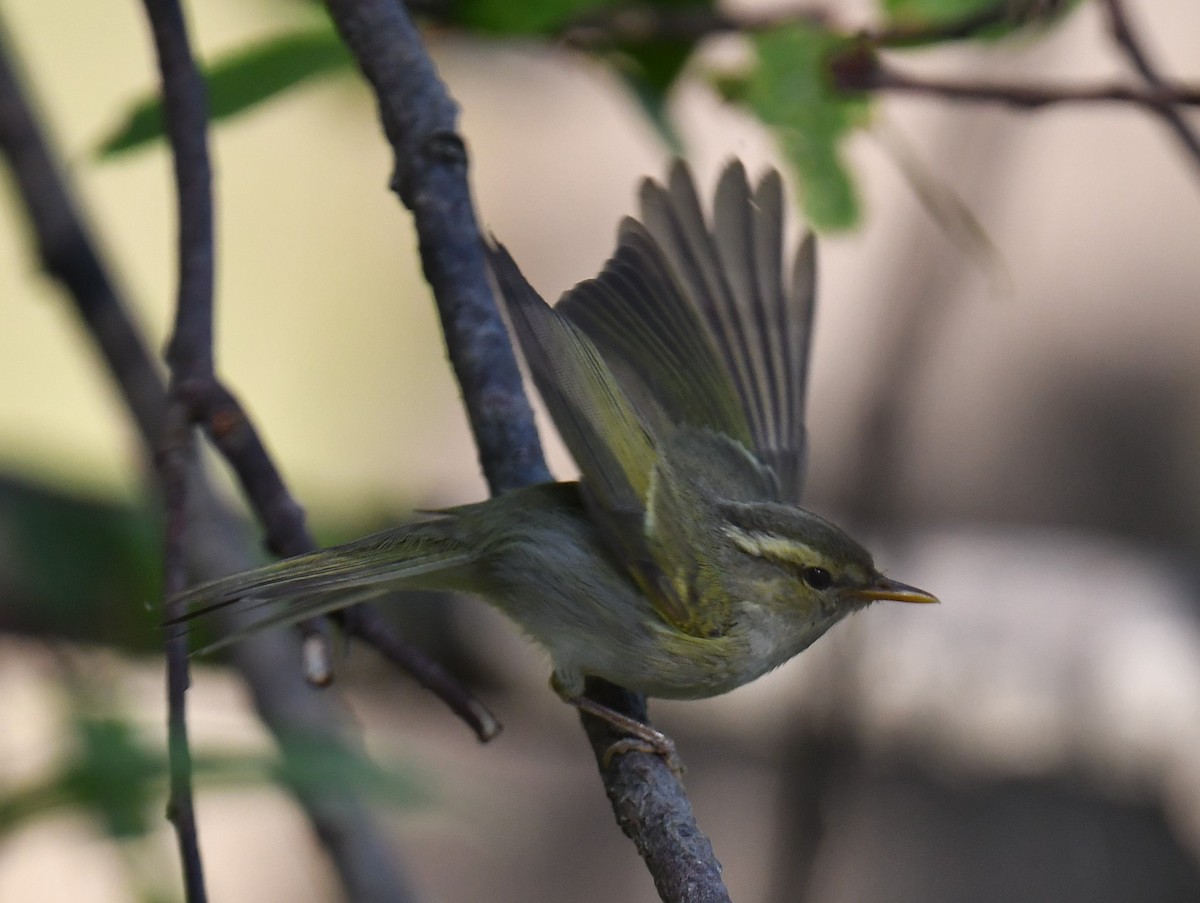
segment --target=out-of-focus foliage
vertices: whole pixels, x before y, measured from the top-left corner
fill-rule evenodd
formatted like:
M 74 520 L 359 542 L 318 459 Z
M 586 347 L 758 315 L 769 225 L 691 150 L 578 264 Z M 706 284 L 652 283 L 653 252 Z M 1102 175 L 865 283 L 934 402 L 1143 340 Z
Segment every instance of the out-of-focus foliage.
M 772 29 L 753 38 L 759 63 L 745 83 L 741 101 L 775 132 L 786 157 L 794 168 L 802 188 L 805 213 L 812 224 L 831 229 L 851 227 L 858 219 L 859 205 L 853 180 L 841 156 L 841 144 L 852 130 L 869 122 L 870 104 L 862 95 L 846 95 L 833 88 L 828 72 L 828 59 L 847 46 L 848 40 L 821 28 L 802 23 L 791 27 Z
M 167 760 L 160 749 L 135 724 L 121 716 L 86 714 L 84 699 L 78 699 L 70 720 L 73 749 L 53 772 L 38 782 L 19 788 L 0 788 L 0 840 L 42 817 L 61 811 L 81 812 L 93 817 L 106 835 L 116 841 L 133 840 L 161 829 L 161 806 L 166 797 L 168 780 Z M 408 763 L 378 764 L 366 757 L 305 737 L 294 737 L 283 741 L 281 758 L 252 754 L 199 755 L 193 758 L 193 775 L 202 786 L 248 786 L 272 783 L 319 793 L 324 789 L 352 787 L 373 800 L 404 810 L 429 804 L 432 798 L 428 780 Z
M 352 67 L 353 59 L 330 27 L 295 32 L 252 45 L 215 61 L 205 69 L 211 116 L 217 121 L 228 119 L 313 78 Z M 125 122 L 100 144 L 99 153 L 103 156 L 110 156 L 139 147 L 163 137 L 162 107 L 157 97 L 148 97 L 135 103 L 126 115 Z
M 1081 0 L 880 0 L 889 31 L 887 46 L 891 48 L 910 47 L 917 48 L 960 39 L 997 40 L 1032 26 L 1051 26 L 1079 4 Z
M 840 92 L 831 76 L 841 54 L 849 49 L 888 50 L 923 47 L 968 38 L 995 39 L 1034 23 L 1048 27 L 1077 5 L 1079 0 L 879 0 L 878 44 L 860 35 L 861 24 L 836 24 L 837 4 L 830 4 L 828 22 L 809 11 L 757 24 L 748 34 L 751 59 L 743 71 L 713 74 L 712 79 L 727 101 L 741 105 L 773 131 L 796 176 L 808 218 L 818 230 L 851 229 L 860 218 L 854 174 L 844 161 L 841 147 L 854 130 L 870 125 L 871 96 Z M 666 142 L 677 152 L 683 152 L 669 115 L 668 100 L 704 37 L 704 29 L 688 27 L 716 11 L 712 0 L 651 0 L 637 4 L 615 0 L 534 0 L 523 4 L 498 0 L 457 0 L 411 6 L 443 29 L 453 29 L 493 40 L 556 40 L 583 30 L 587 52 L 613 69 L 627 85 Z M 313 78 L 347 69 L 352 61 L 329 25 L 270 38 L 209 62 L 206 68 L 213 119 L 219 122 L 273 98 Z M 140 147 L 162 137 L 161 113 L 156 98 L 135 102 L 123 125 L 101 144 L 101 154 L 110 155 Z
M 448 20 L 464 28 L 500 35 L 527 35 L 550 34 L 565 24 L 586 14 L 603 8 L 620 6 L 619 0 L 527 0 L 521 3 L 508 0 L 460 0 L 445 9 Z
M 97 818 L 106 834 L 115 839 L 125 840 L 144 835 L 158 825 L 158 813 L 151 811 L 151 804 L 162 795 L 166 777 L 166 762 L 160 753 L 143 746 L 130 722 L 112 717 L 88 717 L 77 712 L 73 724 L 76 748 L 55 774 L 35 786 L 0 794 L 0 838 L 13 832 L 32 820 L 62 809 L 82 810 Z
M 161 546 L 158 517 L 150 505 L 119 504 L 86 499 L 55 489 L 0 476 L 0 625 L 6 630 L 110 644 L 137 650 L 161 649 L 161 634 L 156 603 L 161 594 Z

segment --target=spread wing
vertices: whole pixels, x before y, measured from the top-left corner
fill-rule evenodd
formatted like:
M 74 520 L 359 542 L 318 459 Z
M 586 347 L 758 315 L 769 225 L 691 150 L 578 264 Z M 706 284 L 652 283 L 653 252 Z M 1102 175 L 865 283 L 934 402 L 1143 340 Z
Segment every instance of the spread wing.
M 490 262 L 532 376 L 580 470 L 591 510 L 604 535 L 665 620 L 692 634 L 711 635 L 715 627 L 696 562 L 703 552 L 706 499 L 789 500 L 799 495 L 804 453 L 803 408 L 812 296 L 812 241 L 802 247 L 790 285 L 785 290 L 783 274 L 783 196 L 780 178 L 773 172 L 752 192 L 740 163 L 731 164 L 720 179 L 712 229 L 705 221 L 689 170 L 676 164 L 667 187 L 648 181 L 642 187 L 642 222 L 628 218 L 621 226 L 617 249 L 598 277 L 580 284 L 551 309 L 526 282 L 503 247 L 490 249 Z
M 802 241 L 786 280 L 784 255 L 784 195 L 780 174 L 771 170 L 752 191 L 741 163 L 735 160 L 723 171 L 717 187 L 712 227 L 706 223 L 691 174 L 683 162 L 675 164 L 665 187 L 647 179 L 641 190 L 642 220 L 671 265 L 688 298 L 704 322 L 737 393 L 749 424 L 755 453 L 776 475 L 783 500 L 798 501 L 802 490 L 806 443 L 804 417 L 810 339 L 815 297 L 815 244 L 810 234 Z

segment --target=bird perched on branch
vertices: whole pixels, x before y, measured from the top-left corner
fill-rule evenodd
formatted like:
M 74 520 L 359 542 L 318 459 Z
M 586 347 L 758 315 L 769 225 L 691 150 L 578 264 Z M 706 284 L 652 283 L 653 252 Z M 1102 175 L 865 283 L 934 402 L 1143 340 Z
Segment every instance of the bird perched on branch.
M 733 162 L 720 177 L 709 223 L 686 165 L 676 163 L 665 186 L 647 179 L 640 190 L 641 216 L 621 223 L 617 249 L 599 276 L 573 288 L 552 308 L 534 292 L 502 245 L 488 248 L 489 263 L 534 381 L 581 472 L 580 481 L 529 486 L 481 502 L 434 512 L 424 520 L 192 588 L 179 597 L 195 620 L 232 606 L 260 616 L 245 631 L 219 639 L 220 646 L 265 626 L 295 622 L 396 590 L 452 590 L 479 596 L 498 608 L 550 653 L 554 686 L 563 698 L 581 706 L 585 678 L 597 677 L 650 696 L 682 699 L 716 696 L 752 680 L 801 652 L 841 618 L 875 601 L 935 602 L 931 594 L 882 576 L 866 550 L 837 527 L 798 505 L 805 460 L 804 408 L 815 277 L 814 240 L 805 236 L 785 273 L 783 186 L 773 170 L 752 189 L 741 163 Z

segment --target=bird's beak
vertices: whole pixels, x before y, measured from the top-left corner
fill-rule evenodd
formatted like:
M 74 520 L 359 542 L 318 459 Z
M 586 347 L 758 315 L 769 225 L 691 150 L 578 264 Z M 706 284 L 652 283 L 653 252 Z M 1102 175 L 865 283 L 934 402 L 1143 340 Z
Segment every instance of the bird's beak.
M 893 601 L 909 603 L 940 603 L 939 599 L 933 595 L 921 589 L 881 576 L 871 585 L 863 588 L 846 590 L 844 594 L 864 603 L 878 601 Z

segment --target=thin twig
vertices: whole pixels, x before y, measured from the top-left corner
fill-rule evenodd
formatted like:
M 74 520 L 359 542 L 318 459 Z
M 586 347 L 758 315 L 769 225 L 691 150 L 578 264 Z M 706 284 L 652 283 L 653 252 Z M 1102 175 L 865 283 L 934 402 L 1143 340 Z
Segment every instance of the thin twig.
M 834 61 L 834 83 L 839 90 L 850 92 L 883 92 L 924 96 L 943 100 L 995 104 L 1031 111 L 1055 105 L 1129 103 L 1157 112 L 1163 105 L 1200 106 L 1200 88 L 1182 85 L 1166 86 L 1159 89 L 1143 89 L 1119 84 L 1084 87 L 1025 85 L 938 79 L 911 75 L 878 61 L 866 66 L 840 58 Z
M 457 130 L 457 112 L 402 5 L 392 0 L 326 0 L 334 22 L 374 90 L 383 126 L 394 153 L 393 188 L 414 215 L 424 270 L 436 298 L 451 359 L 462 390 L 486 478 L 493 493 L 549 479 L 511 346 L 487 282 L 482 244 L 470 199 L 465 148 Z M 660 757 L 631 754 L 619 756 L 600 772 L 619 823 L 638 847 L 664 900 L 719 901 L 728 899 L 711 846 L 699 829 L 682 786 Z M 591 698 L 614 692 L 607 705 L 644 721 L 645 699 L 596 682 L 588 688 Z M 599 762 L 613 739 L 589 717 L 583 722 Z
M 1116 44 L 1125 54 L 1148 86 L 1160 94 L 1170 94 L 1170 86 L 1157 70 L 1136 34 L 1122 2 L 1118 0 L 1106 0 L 1105 5 L 1108 14 L 1110 31 Z M 1185 120 L 1180 110 L 1172 102 L 1163 102 L 1153 108 L 1173 132 L 1188 154 L 1194 166 L 1200 168 L 1200 137 Z
M 1114 39 L 1141 74 L 1148 90 L 1124 85 L 1070 86 L 1019 85 L 922 78 L 902 73 L 879 60 L 879 50 L 924 46 L 973 37 L 986 29 L 1012 21 L 1013 9 L 1000 1 L 954 21 L 914 25 L 896 24 L 877 30 L 863 29 L 853 33 L 853 48 L 832 60 L 835 83 L 844 91 L 906 93 L 953 101 L 998 104 L 1029 111 L 1064 104 L 1122 103 L 1140 106 L 1161 117 L 1174 132 L 1196 165 L 1200 166 L 1200 138 L 1184 118 L 1178 107 L 1200 105 L 1200 87 L 1171 83 L 1158 73 L 1134 32 L 1120 0 L 1105 0 Z M 832 15 L 823 10 L 782 8 L 760 13 L 729 13 L 716 10 L 669 9 L 653 6 L 624 5 L 587 12 L 559 30 L 559 38 L 568 46 L 590 50 L 665 40 L 695 42 L 709 35 L 728 33 L 750 34 L 801 24 L 836 31 Z
M 166 129 L 171 143 L 178 200 L 179 230 L 178 234 L 179 276 L 174 334 L 167 352 L 170 375 L 166 418 L 156 454 L 166 518 L 164 568 L 165 614 L 169 620 L 182 614 L 169 600 L 187 585 L 187 484 L 193 451 L 188 407 L 177 388 L 189 378 L 203 378 L 212 374 L 213 221 L 210 168 L 207 145 L 207 100 L 205 83 L 191 55 L 182 9 L 176 0 L 145 0 L 161 74 Z M 172 628 L 166 638 L 170 788 L 169 815 L 178 836 L 188 903 L 202 903 L 206 898 L 193 806 L 186 715 L 186 690 L 189 682 L 187 637 L 182 628 Z
M 375 608 L 365 605 L 356 605 L 345 611 L 344 625 L 347 633 L 375 648 L 382 656 L 408 673 L 422 686 L 435 692 L 461 719 L 472 727 L 481 742 L 488 742 L 500 733 L 501 725 L 492 713 L 467 691 L 437 662 L 423 655 L 414 655 L 413 646 L 398 641 L 390 627 Z

